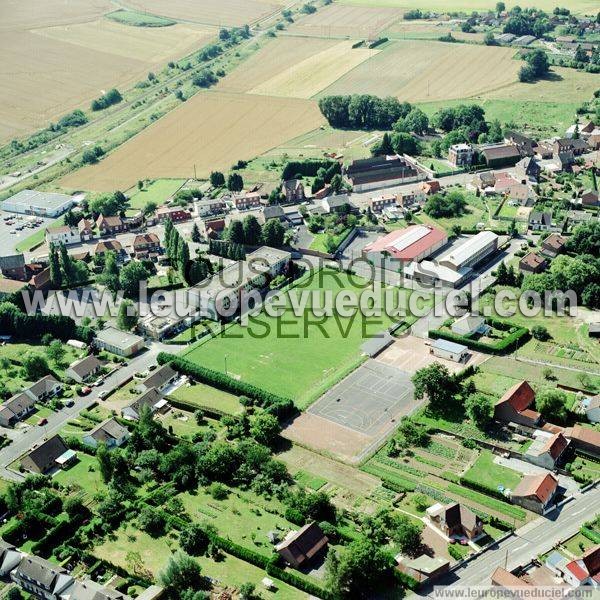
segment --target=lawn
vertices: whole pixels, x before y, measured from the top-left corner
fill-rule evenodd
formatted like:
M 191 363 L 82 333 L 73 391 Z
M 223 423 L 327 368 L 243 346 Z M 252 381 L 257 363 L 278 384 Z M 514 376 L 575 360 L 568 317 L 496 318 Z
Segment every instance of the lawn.
M 218 337 L 202 340 L 183 352 L 183 357 L 200 365 L 222 372 L 280 395 L 294 399 L 301 408 L 307 406 L 325 385 L 334 383 L 339 374 L 356 366 L 361 360 L 360 347 L 365 340 L 384 330 L 397 320 L 404 320 L 412 324 L 416 319 L 411 315 L 404 317 L 389 317 L 384 312 L 382 316 L 363 317 L 358 310 L 350 316 L 316 317 L 311 309 L 323 306 L 326 291 L 334 298 L 343 290 L 355 291 L 360 296 L 368 282 L 360 277 L 352 277 L 355 287 L 351 286 L 350 275 L 330 269 L 324 269 L 306 276 L 287 295 L 287 308 L 283 317 L 272 317 L 264 313 L 250 319 L 247 327 L 238 323 L 228 328 Z M 393 287 L 391 294 L 394 305 L 407 305 L 411 291 Z M 314 292 L 305 305 L 296 311 L 291 310 L 291 303 L 303 301 L 303 291 Z M 432 302 L 428 297 L 424 304 Z M 382 301 L 385 293 L 381 290 Z
M 238 400 L 234 395 L 201 383 L 196 383 L 192 385 L 183 385 L 176 389 L 171 395 L 175 399 L 195 406 L 201 409 L 216 410 L 229 414 L 236 414 L 241 412 L 242 407 Z
M 487 225 L 489 218 L 488 210 L 483 200 L 472 193 L 466 193 L 465 198 L 468 204 L 463 214 L 457 217 L 437 218 L 433 218 L 429 216 L 423 211 L 414 216 L 414 221 L 432 225 L 437 225 L 448 231 L 455 225 L 462 227 L 464 229 L 474 229 L 480 221 Z
M 47 418 L 54 414 L 52 410 L 44 406 L 36 405 L 35 410 L 25 421 L 28 425 L 38 425 L 41 419 Z
M 60 218 L 46 223 L 30 235 L 22 240 L 14 247 L 17 252 L 27 252 L 31 251 L 42 244 L 45 239 L 45 232 L 47 227 L 58 226 L 64 224 L 62 217 Z
M 311 243 L 309 249 L 325 253 L 331 253 L 330 249 L 327 248 L 327 241 L 329 237 L 333 238 L 335 245 L 336 250 L 340 245 L 350 233 L 353 230 L 347 229 L 337 235 L 333 235 L 326 232 L 323 232 L 315 234 Z
M 68 486 L 72 486 L 79 489 L 85 493 L 93 495 L 105 487 L 100 474 L 98 464 L 96 458 L 80 451 L 77 453 L 78 461 L 72 466 L 66 470 L 62 470 L 56 473 L 53 479 L 62 485 Z
M 300 485 L 315 491 L 317 491 L 325 485 L 327 484 L 327 480 L 322 477 L 306 471 L 301 470 L 297 472 L 294 476 L 295 481 Z
M 157 179 L 148 184 L 141 190 L 135 187 L 135 192 L 131 194 L 129 201 L 130 208 L 136 210 L 142 210 L 150 203 L 155 203 L 158 207 L 162 205 L 178 191 L 185 183 L 186 179 Z
M 491 488 L 497 489 L 498 485 L 503 485 L 505 488 L 513 490 L 518 484 L 522 477 L 518 472 L 494 463 L 494 456 L 490 450 L 482 450 L 480 455 L 472 467 L 466 472 L 465 477 L 482 484 Z
M 201 431 L 206 431 L 208 422 L 202 425 L 197 425 L 194 413 L 187 411 L 183 411 L 179 409 L 173 409 L 166 414 L 161 420 L 162 424 L 170 431 L 172 430 L 175 435 L 179 437 L 185 437 L 190 438 L 195 434 Z M 210 421 L 214 424 L 218 426 L 218 422 Z
M 582 553 L 595 546 L 595 544 L 581 533 L 577 533 L 576 535 L 570 538 L 565 542 L 563 543 L 564 549 L 565 548 L 575 556 L 578 557 L 582 555 Z

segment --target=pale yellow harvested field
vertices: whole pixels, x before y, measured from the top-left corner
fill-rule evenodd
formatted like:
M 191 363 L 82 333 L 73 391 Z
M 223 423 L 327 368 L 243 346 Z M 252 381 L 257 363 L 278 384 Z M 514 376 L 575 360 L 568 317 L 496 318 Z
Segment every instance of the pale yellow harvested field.
M 463 32 L 459 29 L 454 28 L 446 22 L 442 21 L 421 21 L 399 20 L 385 30 L 385 35 L 393 39 L 420 39 L 436 39 L 449 33 L 455 38 L 459 40 L 475 42 L 482 42 L 484 38 L 484 33 L 467 33 Z
M 324 120 L 315 102 L 310 100 L 212 92 L 200 92 L 127 142 L 96 165 L 81 169 L 64 177 L 59 184 L 66 188 L 99 191 L 126 189 L 140 179 L 166 177 L 192 177 L 196 166 L 198 177 L 207 177 L 212 170 L 227 170 L 240 159 L 250 159 L 292 138 L 320 126 Z
M 101 52 L 109 51 L 111 54 L 155 64 L 165 62 L 174 57 L 180 57 L 198 48 L 219 32 L 213 27 L 197 25 L 177 24 L 166 27 L 132 27 L 103 18 L 96 21 L 32 30 L 34 34 Z
M 331 4 L 306 17 L 299 18 L 296 22 L 289 27 L 289 32 L 300 35 L 330 37 L 374 38 L 383 30 L 402 17 L 403 11 L 395 8 L 374 8 L 367 6 L 346 6 L 339 4 Z
M 261 18 L 268 16 L 280 8 L 276 3 L 260 0 L 127 0 L 126 5 L 131 8 L 185 21 L 222 26 L 240 26 L 246 24 L 251 24 Z
M 290 66 L 282 72 L 251 89 L 248 93 L 288 97 L 309 98 L 313 96 L 336 81 L 355 67 L 376 55 L 378 51 L 361 48 L 352 49 L 353 41 L 344 41 Z
M 363 63 L 320 93 L 321 95 L 363 93 L 371 93 L 381 96 L 392 95 L 411 102 L 422 102 L 451 99 L 459 99 L 500 89 L 510 85 L 517 80 L 517 73 L 522 63 L 512 58 L 516 51 L 506 48 L 407 40 L 395 42 L 370 60 Z
M 302 38 L 281 36 L 272 40 L 246 60 L 241 67 L 235 69 L 218 83 L 217 90 L 232 92 L 246 92 L 265 81 L 281 73 L 293 65 L 336 45 L 338 41 L 314 38 Z

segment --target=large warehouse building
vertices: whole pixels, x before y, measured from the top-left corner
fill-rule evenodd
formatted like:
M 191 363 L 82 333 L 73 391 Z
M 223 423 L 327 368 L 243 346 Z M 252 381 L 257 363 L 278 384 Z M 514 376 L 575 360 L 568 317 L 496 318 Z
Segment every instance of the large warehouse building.
M 439 257 L 438 262 L 441 266 L 447 267 L 456 271 L 466 268 L 471 268 L 493 253 L 497 251 L 499 236 L 490 231 L 482 231 L 469 239 L 457 247 L 453 248 L 450 252 Z
M 346 167 L 345 174 L 351 180 L 354 192 L 364 192 L 406 183 L 416 182 L 426 179 L 427 175 L 408 156 L 388 155 L 356 160 Z
M 404 229 L 394 231 L 374 241 L 363 249 L 363 256 L 376 266 L 390 270 L 397 271 L 402 266 L 414 262 L 418 262 L 426 258 L 444 246 L 448 240 L 446 232 L 428 225 L 414 225 Z
M 74 198 L 68 195 L 56 193 L 43 192 L 32 190 L 23 190 L 4 201 L 1 206 L 2 210 L 8 212 L 54 218 L 58 217 L 65 212 L 75 204 Z

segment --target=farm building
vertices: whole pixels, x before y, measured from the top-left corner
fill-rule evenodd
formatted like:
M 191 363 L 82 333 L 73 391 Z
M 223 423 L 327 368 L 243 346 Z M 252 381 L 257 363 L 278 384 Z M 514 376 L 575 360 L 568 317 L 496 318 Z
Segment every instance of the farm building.
M 362 252 L 365 259 L 382 268 L 397 271 L 402 265 L 413 262 L 418 262 L 426 258 L 447 244 L 448 237 L 444 231 L 428 225 L 414 225 L 404 229 L 394 231 L 376 240 L 364 248 Z
M 525 475 L 511 494 L 511 499 L 513 503 L 539 514 L 543 514 L 549 507 L 555 495 L 558 488 L 558 480 L 550 473 L 545 474 L 543 473 L 538 475 Z
M 298 568 L 309 561 L 316 555 L 326 549 L 328 543 L 328 539 L 323 532 L 317 523 L 313 522 L 305 525 L 300 530 L 291 532 L 284 540 L 275 547 L 278 554 L 289 564 L 294 568 Z
M 595 457 L 600 457 L 600 431 L 577 424 L 570 427 L 565 428 L 564 433 L 565 437 L 570 440 L 572 445 L 575 449 Z
M 439 264 L 457 271 L 466 268 L 471 268 L 495 252 L 498 247 L 498 236 L 492 232 L 488 231 L 482 231 L 442 256 L 438 260 Z
M 541 414 L 529 408 L 535 401 L 535 393 L 532 387 L 525 381 L 521 381 L 509 389 L 498 401 L 495 406 L 494 413 L 494 418 L 499 421 L 509 423 L 515 423 L 534 427 L 541 421 Z
M 488 167 L 493 168 L 500 168 L 506 166 L 513 166 L 522 158 L 518 148 L 511 144 L 505 144 L 482 148 L 481 152 Z
M 467 346 L 466 346 L 442 339 L 437 339 L 431 344 L 430 351 L 436 357 L 460 363 L 464 362 L 468 359 L 469 353 Z
M 54 218 L 58 217 L 74 205 L 75 201 L 73 197 L 64 194 L 43 192 L 32 190 L 22 190 L 6 200 L 2 203 L 2 210 L 8 212 Z
M 569 446 L 569 442 L 561 432 L 551 435 L 546 432 L 540 432 L 540 434 L 535 436 L 533 442 L 524 455 L 524 458 L 529 462 L 536 465 L 550 470 L 554 469 Z
M 119 356 L 128 357 L 136 354 L 146 346 L 143 338 L 137 335 L 119 330 L 112 327 L 107 327 L 97 333 L 94 342 L 97 348 L 110 352 Z
M 407 156 L 391 155 L 364 159 L 354 160 L 345 170 L 345 175 L 351 180 L 354 192 L 363 192 L 405 183 L 415 182 L 426 179 L 426 174 L 412 161 Z
M 409 280 L 414 280 L 424 285 L 433 285 L 439 281 L 443 286 L 456 289 L 460 287 L 467 281 L 473 271 L 469 268 L 463 268 L 455 270 L 432 261 L 426 260 L 419 262 L 412 262 L 407 265 L 404 270 L 404 276 Z
M 586 415 L 589 421 L 593 423 L 600 423 L 600 394 L 588 399 L 584 406 L 585 406 Z

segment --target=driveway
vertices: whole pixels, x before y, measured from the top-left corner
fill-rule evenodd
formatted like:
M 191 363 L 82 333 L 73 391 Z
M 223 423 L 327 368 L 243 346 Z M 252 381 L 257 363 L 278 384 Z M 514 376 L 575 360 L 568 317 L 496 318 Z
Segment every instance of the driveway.
M 499 465 L 504 466 L 526 475 L 532 475 L 547 474 L 549 471 L 543 468 L 525 461 L 515 458 L 504 458 L 496 455 L 494 462 Z M 569 492 L 573 493 L 578 491 L 579 487 L 578 483 L 570 477 L 562 475 L 558 475 L 559 484 Z

